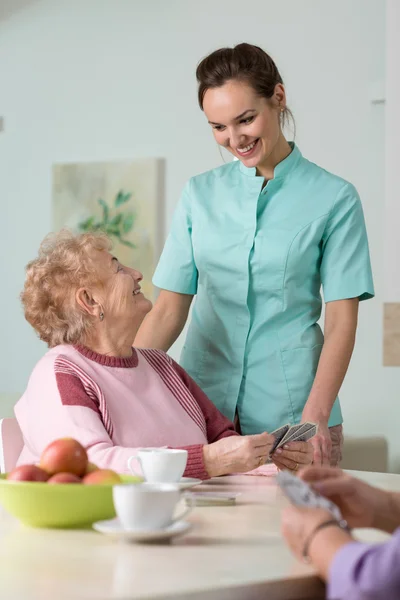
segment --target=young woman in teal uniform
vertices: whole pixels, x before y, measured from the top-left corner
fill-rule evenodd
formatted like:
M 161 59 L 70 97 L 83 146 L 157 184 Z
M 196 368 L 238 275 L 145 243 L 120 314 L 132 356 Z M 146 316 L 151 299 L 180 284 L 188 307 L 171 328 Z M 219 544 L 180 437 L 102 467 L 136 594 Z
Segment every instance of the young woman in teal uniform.
M 304 158 L 296 145 L 286 140 L 282 130 L 288 111 L 282 79 L 274 62 L 262 49 L 248 43 L 218 50 L 203 59 L 197 69 L 199 103 L 211 127 L 215 140 L 238 160 L 191 178 L 185 187 L 174 216 L 172 227 L 153 279 L 155 285 L 161 289 L 157 302 L 139 331 L 134 345 L 168 350 L 184 328 L 192 299 L 197 296 L 180 362 L 220 410 L 231 420 L 238 419 L 243 434 L 270 432 L 284 424 L 310 421 L 318 423 L 319 431 L 313 442 L 315 464 L 337 464 L 340 460 L 342 440 L 342 414 L 337 396 L 349 364 L 355 340 L 359 302 L 374 295 L 367 237 L 360 199 L 353 185 Z M 318 324 L 322 307 L 321 286 L 325 305 L 324 336 Z

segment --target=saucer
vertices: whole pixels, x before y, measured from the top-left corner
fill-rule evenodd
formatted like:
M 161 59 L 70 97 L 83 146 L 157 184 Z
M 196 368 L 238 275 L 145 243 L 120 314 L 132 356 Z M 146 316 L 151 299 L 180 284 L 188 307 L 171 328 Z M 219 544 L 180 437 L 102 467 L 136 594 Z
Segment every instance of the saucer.
M 179 489 L 188 489 L 199 485 L 203 483 L 204 482 L 200 479 L 194 478 L 183 477 L 177 482 L 167 482 L 172 485 L 176 485 Z M 146 485 L 147 483 L 150 485 L 156 485 L 161 482 L 148 482 L 144 481 L 141 485 Z
M 186 521 L 178 521 L 167 527 L 162 529 L 153 530 L 131 531 L 123 528 L 118 518 L 110 520 L 99 521 L 93 524 L 93 528 L 97 531 L 105 534 L 119 537 L 127 541 L 141 543 L 160 541 L 164 540 L 165 541 L 182 535 L 189 531 L 192 527 L 192 524 Z
M 177 482 L 178 487 L 181 489 L 186 489 L 199 485 L 204 482 L 200 479 L 194 478 L 182 477 L 179 482 Z

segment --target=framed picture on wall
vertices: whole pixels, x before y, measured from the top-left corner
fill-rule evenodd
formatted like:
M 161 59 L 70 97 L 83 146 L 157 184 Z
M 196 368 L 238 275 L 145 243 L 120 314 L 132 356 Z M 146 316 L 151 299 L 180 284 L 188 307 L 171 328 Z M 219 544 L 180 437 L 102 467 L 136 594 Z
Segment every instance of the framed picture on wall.
M 150 158 L 129 161 L 57 164 L 53 166 L 53 184 L 52 193 L 53 227 L 56 232 L 64 227 L 77 232 L 102 231 L 108 234 L 113 243 L 113 252 L 123 264 L 137 269 L 143 273 L 142 289 L 148 298 L 154 299 L 155 291 L 151 281 L 162 247 L 164 228 L 164 177 L 165 167 L 163 159 Z

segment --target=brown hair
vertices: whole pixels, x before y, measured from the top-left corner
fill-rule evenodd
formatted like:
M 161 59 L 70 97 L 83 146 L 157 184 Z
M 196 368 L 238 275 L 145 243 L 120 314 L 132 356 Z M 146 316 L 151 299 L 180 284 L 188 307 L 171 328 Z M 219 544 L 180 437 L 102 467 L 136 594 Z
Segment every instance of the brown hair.
M 198 83 L 198 99 L 200 107 L 203 111 L 203 103 L 205 94 L 208 89 L 221 87 L 230 80 L 236 80 L 244 82 L 251 86 L 258 95 L 269 100 L 273 96 L 276 84 L 283 84 L 283 80 L 275 63 L 271 57 L 259 47 L 248 43 L 242 43 L 232 48 L 227 47 L 216 50 L 204 58 L 199 64 L 196 70 L 196 76 Z M 286 106 L 281 114 L 281 125 L 285 126 L 288 116 L 294 122 L 293 116 L 290 110 Z
M 64 343 L 69 344 L 82 343 L 93 322 L 92 317 L 83 311 L 76 302 L 75 293 L 81 287 L 90 286 L 102 288 L 102 282 L 93 261 L 92 251 L 96 250 L 101 251 L 111 249 L 111 240 L 103 233 L 88 233 L 75 235 L 66 229 L 56 234 L 51 234 L 44 239 L 40 247 L 38 257 L 27 265 L 25 285 L 21 297 L 26 319 L 36 331 L 41 339 L 51 347 Z

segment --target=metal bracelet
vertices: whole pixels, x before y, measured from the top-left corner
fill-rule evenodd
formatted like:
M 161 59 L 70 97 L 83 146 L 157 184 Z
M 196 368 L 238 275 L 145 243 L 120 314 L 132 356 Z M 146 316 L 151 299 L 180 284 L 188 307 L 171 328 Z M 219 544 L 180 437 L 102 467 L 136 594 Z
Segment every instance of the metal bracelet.
M 338 527 L 343 530 L 350 532 L 348 525 L 346 520 L 329 519 L 329 520 L 323 522 L 318 525 L 311 533 L 306 540 L 303 549 L 302 556 L 304 563 L 310 563 L 311 559 L 309 555 L 309 551 L 311 543 L 318 532 L 323 529 L 327 527 L 334 526 Z

